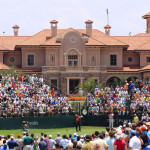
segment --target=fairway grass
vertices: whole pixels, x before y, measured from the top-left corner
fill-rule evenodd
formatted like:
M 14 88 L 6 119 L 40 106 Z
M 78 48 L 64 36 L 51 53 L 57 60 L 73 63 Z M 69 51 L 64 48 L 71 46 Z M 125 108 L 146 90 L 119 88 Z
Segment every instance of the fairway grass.
M 105 131 L 105 127 L 89 126 L 82 126 L 81 128 L 81 132 L 76 132 L 76 131 L 75 127 L 60 128 L 46 129 L 29 129 L 29 134 L 34 133 L 35 137 L 38 136 L 39 138 L 40 134 L 40 133 L 44 133 L 48 135 L 48 136 L 51 135 L 52 135 L 52 138 L 55 138 L 56 137 L 58 132 L 62 135 L 61 136 L 65 134 L 66 134 L 68 137 L 71 132 L 72 134 L 77 133 L 79 135 L 92 134 L 96 131 Z M 15 138 L 17 138 L 17 134 L 18 135 L 20 134 L 22 138 L 22 136 L 24 131 L 21 129 L 18 129 L 14 130 L 0 130 L 0 135 L 8 136 L 6 135 L 14 134 Z

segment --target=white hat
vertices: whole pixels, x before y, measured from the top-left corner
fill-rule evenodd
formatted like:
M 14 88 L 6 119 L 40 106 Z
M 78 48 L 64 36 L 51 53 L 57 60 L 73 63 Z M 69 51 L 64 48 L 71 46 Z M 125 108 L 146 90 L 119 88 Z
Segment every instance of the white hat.
M 74 133 L 74 136 L 78 136 L 77 133 Z
M 52 135 L 49 135 L 49 138 L 52 138 Z

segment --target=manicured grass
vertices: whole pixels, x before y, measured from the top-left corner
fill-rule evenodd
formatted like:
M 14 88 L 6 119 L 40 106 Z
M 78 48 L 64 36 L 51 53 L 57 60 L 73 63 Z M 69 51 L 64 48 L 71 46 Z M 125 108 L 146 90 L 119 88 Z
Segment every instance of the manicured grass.
M 34 133 L 35 137 L 38 136 L 39 138 L 41 132 L 42 133 L 46 133 L 48 135 L 52 135 L 52 138 L 55 138 L 56 137 L 58 132 L 62 135 L 61 136 L 65 134 L 68 136 L 71 132 L 72 134 L 76 132 L 78 135 L 92 134 L 96 131 L 105 131 L 105 127 L 88 126 L 82 126 L 81 128 L 81 132 L 77 132 L 76 131 L 75 127 L 63 128 L 47 129 L 29 129 L 29 134 Z M 2 135 L 6 136 L 10 134 L 14 134 L 14 135 L 16 139 L 18 134 L 20 134 L 22 136 L 24 131 L 22 129 L 19 129 L 15 130 L 0 130 L 0 135 Z

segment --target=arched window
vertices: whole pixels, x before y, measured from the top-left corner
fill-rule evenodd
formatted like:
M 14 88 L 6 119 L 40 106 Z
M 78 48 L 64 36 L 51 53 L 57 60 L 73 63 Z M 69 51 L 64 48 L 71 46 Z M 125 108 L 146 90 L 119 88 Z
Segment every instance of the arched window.
M 68 66 L 78 66 L 78 55 L 68 55 Z
M 70 50 L 68 53 L 68 66 L 78 66 L 78 54 L 77 50 Z

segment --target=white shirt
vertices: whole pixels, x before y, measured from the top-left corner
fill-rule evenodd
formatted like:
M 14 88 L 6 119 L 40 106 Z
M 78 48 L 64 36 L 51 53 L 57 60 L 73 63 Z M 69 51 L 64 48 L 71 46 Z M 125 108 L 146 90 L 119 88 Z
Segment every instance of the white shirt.
M 131 149 L 134 150 L 140 150 L 141 147 L 141 143 L 140 139 L 135 136 L 134 136 L 130 139 L 129 143 L 129 147 L 133 148 Z

